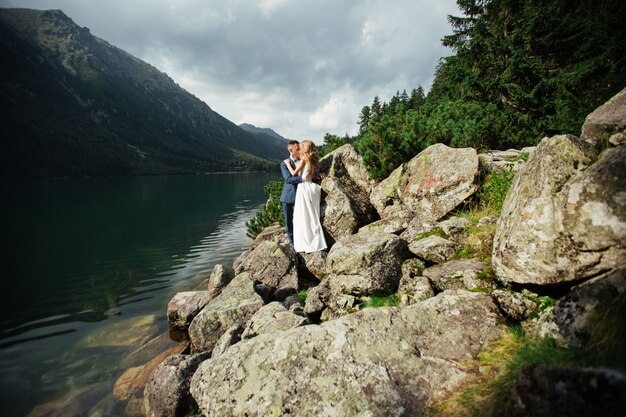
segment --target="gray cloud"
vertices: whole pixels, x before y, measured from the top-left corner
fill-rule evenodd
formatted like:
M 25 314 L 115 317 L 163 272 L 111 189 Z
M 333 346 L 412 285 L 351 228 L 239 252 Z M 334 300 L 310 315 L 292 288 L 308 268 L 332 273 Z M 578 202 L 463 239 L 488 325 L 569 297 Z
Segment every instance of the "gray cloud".
M 144 60 L 170 75 L 178 84 L 203 100 L 214 110 L 236 123 L 248 122 L 263 127 L 271 127 L 285 136 L 298 139 L 311 138 L 320 144 L 325 131 L 341 135 L 356 132 L 356 119 L 362 106 L 369 104 L 376 94 L 386 101 L 395 91 L 423 86 L 429 89 L 438 59 L 450 53 L 441 44 L 440 39 L 451 31 L 446 18 L 448 14 L 459 14 L 454 0 L 374 0 L 362 1 L 340 0 L 234 0 L 230 1 L 216 0 L 109 0 L 105 2 L 93 0 L 0 0 L 1 7 L 25 7 L 41 9 L 61 9 L 79 25 L 89 27 L 92 33 Z

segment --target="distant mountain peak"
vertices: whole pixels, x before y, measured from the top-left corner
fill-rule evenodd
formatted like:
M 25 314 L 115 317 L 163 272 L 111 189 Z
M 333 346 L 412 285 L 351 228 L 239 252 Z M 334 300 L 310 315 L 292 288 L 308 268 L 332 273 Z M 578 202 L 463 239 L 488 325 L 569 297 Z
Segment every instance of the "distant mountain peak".
M 243 123 L 238 126 L 242 129 L 252 133 L 263 133 L 270 136 L 286 141 L 289 141 L 289 139 L 282 136 L 272 129 L 270 128 L 264 128 L 258 127 L 248 123 Z
M 275 169 L 275 165 L 285 154 L 284 142 L 280 137 L 255 134 L 244 130 L 212 110 L 208 105 L 176 84 L 169 76 L 147 63 L 91 34 L 89 29 L 80 27 L 61 10 L 0 9 L 0 52 L 3 57 L 0 76 L 3 81 L 0 85 L 0 123 L 3 127 L 0 161 L 0 177 L 42 177 L 123 175 L 255 170 Z

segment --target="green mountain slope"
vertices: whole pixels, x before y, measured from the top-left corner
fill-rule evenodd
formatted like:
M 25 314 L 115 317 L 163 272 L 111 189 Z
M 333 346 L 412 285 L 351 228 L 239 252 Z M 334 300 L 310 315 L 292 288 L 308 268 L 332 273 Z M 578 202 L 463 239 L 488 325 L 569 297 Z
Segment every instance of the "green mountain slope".
M 285 142 L 265 134 L 255 134 L 245 131 L 212 110 L 203 102 L 177 85 L 171 78 L 150 65 L 90 34 L 89 29 L 79 27 L 60 10 L 42 11 L 22 9 L 0 9 L 0 78 L 0 115 L 1 129 L 0 178 L 31 177 L 126 175 L 247 170 L 275 168 L 275 162 L 286 155 Z

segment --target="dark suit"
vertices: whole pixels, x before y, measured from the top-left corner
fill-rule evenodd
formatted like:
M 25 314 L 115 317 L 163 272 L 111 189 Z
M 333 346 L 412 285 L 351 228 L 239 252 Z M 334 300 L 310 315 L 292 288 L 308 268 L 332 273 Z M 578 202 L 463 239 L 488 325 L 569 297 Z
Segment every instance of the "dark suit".
M 297 186 L 303 179 L 299 176 L 292 176 L 284 161 L 280 164 L 282 177 L 283 175 L 284 184 L 280 200 L 282 204 L 283 208 L 287 236 L 291 244 L 293 245 L 293 211 L 295 202 Z M 293 170 L 296 168 L 294 161 L 290 159 L 290 164 Z

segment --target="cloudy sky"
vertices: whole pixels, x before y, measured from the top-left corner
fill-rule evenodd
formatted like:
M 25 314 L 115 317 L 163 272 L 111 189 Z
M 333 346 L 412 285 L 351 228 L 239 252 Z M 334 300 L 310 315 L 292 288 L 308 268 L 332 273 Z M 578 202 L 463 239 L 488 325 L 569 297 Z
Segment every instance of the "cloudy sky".
M 446 15 L 458 13 L 455 0 L 95 0 L 0 0 L 0 7 L 22 7 L 40 9 L 61 9 L 79 25 L 88 27 L 93 34 L 155 66 L 166 73 L 184 88 L 204 101 L 214 110 L 237 124 L 245 122 L 274 129 L 283 136 L 299 140 L 309 138 L 320 144 L 326 131 L 338 135 L 356 133 L 358 115 L 362 107 L 370 104 L 376 94 L 386 102 L 397 91 L 410 90 L 421 84 L 427 91 L 431 85 L 435 68 L 440 58 L 451 53 L 441 46 L 440 38 L 451 32 Z

